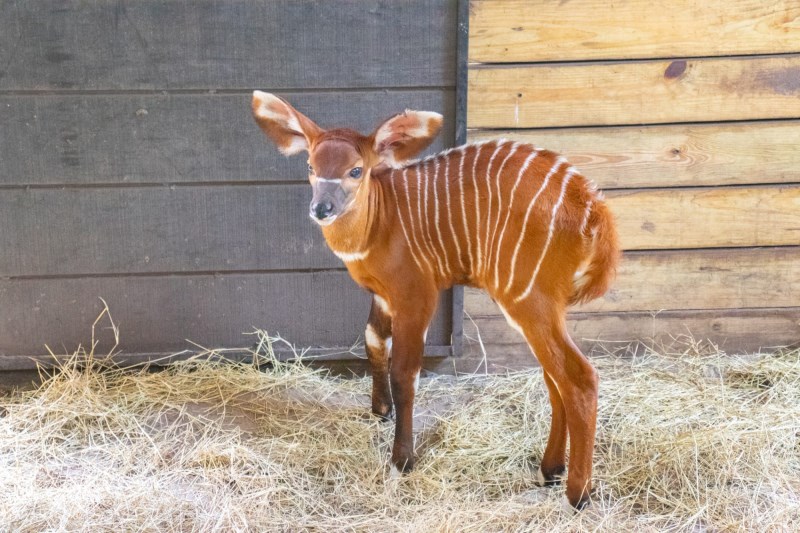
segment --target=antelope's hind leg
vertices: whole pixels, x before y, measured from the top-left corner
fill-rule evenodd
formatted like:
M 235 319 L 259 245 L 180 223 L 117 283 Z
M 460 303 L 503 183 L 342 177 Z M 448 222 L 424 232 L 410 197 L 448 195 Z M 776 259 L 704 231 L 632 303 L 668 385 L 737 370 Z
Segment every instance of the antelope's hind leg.
M 541 466 L 541 480 L 546 484 L 553 484 L 562 473 L 566 444 L 566 436 L 569 436 L 570 447 L 566 494 L 570 504 L 579 511 L 590 502 L 592 464 L 596 426 L 598 382 L 597 374 L 592 365 L 574 344 L 566 331 L 564 307 L 556 305 L 546 299 L 533 296 L 518 303 L 511 303 L 504 311 L 517 329 L 521 331 L 542 366 L 553 410 L 553 415 L 550 435 Z
M 379 296 L 373 295 L 372 304 L 365 333 L 365 348 L 372 375 L 372 413 L 387 421 L 392 411 L 392 399 L 389 378 L 389 360 L 392 342 L 392 324 L 388 306 Z

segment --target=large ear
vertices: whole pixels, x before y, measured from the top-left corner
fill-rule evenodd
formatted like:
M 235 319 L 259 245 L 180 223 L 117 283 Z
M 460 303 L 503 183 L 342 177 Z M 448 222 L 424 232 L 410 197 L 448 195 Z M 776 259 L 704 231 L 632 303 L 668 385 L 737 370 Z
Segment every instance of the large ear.
M 430 145 L 440 130 L 443 119 L 442 115 L 434 112 L 405 110 L 405 112 L 391 117 L 378 127 L 372 136 L 374 143 L 374 149 L 388 165 L 395 166 L 415 156 Z
M 312 121 L 296 110 L 285 100 L 272 94 L 256 90 L 253 94 L 252 107 L 254 118 L 261 128 L 273 141 L 284 155 L 293 155 L 308 149 L 323 130 Z

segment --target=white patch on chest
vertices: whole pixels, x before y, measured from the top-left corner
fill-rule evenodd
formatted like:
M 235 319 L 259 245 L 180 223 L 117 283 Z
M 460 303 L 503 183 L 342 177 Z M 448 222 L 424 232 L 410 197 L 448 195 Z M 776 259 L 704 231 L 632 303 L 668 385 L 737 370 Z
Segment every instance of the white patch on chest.
M 369 252 L 368 250 L 360 252 L 349 253 L 345 252 L 339 252 L 335 250 L 331 251 L 339 258 L 346 263 L 351 262 L 362 260 L 366 258 Z

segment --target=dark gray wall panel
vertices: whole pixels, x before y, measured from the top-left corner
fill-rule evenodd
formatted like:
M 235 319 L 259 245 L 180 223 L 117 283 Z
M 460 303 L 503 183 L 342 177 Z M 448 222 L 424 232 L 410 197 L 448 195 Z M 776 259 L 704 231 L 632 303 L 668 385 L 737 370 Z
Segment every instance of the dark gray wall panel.
M 344 264 L 328 250 L 320 230 L 308 217 L 308 204 L 311 198 L 311 185 L 298 185 L 104 188 L 0 190 L 0 276 L 83 275 L 87 274 L 336 268 L 343 268 Z
M 99 297 L 105 298 L 120 329 L 122 351 L 128 353 L 169 352 L 194 348 L 186 339 L 211 347 L 248 347 L 253 339 L 242 334 L 258 327 L 276 333 L 303 346 L 348 347 L 362 337 L 370 303 L 369 295 L 356 286 L 345 272 L 246 274 L 193 276 L 151 276 L 65 279 L 0 280 L 0 303 L 13 306 L 14 313 L 0 313 L 0 355 L 30 355 L 46 353 L 45 344 L 60 353 L 71 352 L 80 344 L 87 346 L 90 340 L 90 326 L 103 308 Z M 428 345 L 449 345 L 449 300 L 446 294 L 428 337 Z M 97 353 L 111 348 L 112 336 L 104 324 L 97 332 L 102 342 Z
M 364 1 L 352 0 L 327 1 L 305 0 L 264 1 L 242 0 L 136 0 L 131 2 L 21 0 L 0 2 L 0 90 L 107 89 L 308 88 L 394 87 L 454 85 L 456 6 L 455 0 Z
M 105 184 L 216 182 L 306 179 L 304 155 L 285 158 L 267 140 L 252 118 L 250 110 L 251 93 L 240 94 L 62 95 L 0 95 L 0 185 Z M 323 127 L 349 126 L 368 134 L 385 118 L 407 108 L 440 112 L 447 116 L 443 131 L 432 150 L 450 146 L 454 135 L 454 90 L 401 91 L 362 91 L 305 93 L 279 93 Z

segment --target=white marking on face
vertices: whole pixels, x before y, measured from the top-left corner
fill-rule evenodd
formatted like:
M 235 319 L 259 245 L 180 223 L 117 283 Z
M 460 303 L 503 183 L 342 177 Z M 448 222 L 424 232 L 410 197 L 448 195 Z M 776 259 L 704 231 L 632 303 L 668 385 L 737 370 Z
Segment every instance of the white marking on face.
M 498 305 L 508 324 L 519 333 L 524 335 L 523 330 L 519 323 L 516 322 L 510 315 L 503 306 L 498 304 Z
M 387 301 L 381 297 L 374 293 L 373 299 L 377 305 L 386 316 L 391 316 L 391 310 L 389 305 Z
M 525 160 L 519 172 L 516 180 L 510 194 L 510 200 L 505 219 L 502 229 L 498 238 L 495 266 L 495 286 L 499 289 L 499 264 L 502 245 L 506 228 L 509 221 L 512 210 L 511 209 L 517 188 L 524 174 L 533 160 L 537 157 L 538 151 L 534 150 Z
M 545 189 L 553 174 L 567 161 L 562 157 L 558 157 L 543 181 L 542 184 L 529 205 L 523 220 L 523 224 L 518 241 L 515 247 L 511 262 L 509 278 L 505 288 L 505 292 L 509 291 L 512 285 L 514 279 L 515 269 L 519 251 L 524 238 L 529 218 L 535 204 L 538 198 Z
M 338 215 L 333 215 L 333 216 L 322 219 L 317 218 L 314 213 L 309 213 L 309 217 L 316 222 L 319 226 L 327 226 L 329 225 L 338 218 Z
M 316 181 L 331 183 L 336 183 L 341 184 L 342 180 L 338 178 L 330 178 L 318 177 L 317 176 Z
M 335 255 L 341 259 L 345 263 L 357 261 L 365 259 L 369 253 L 369 250 L 365 250 L 360 252 L 346 253 L 348 252 L 339 252 L 335 250 L 332 250 Z
M 529 295 L 533 287 L 540 268 L 542 264 L 553 236 L 557 213 L 564 200 L 566 188 L 575 170 L 571 167 L 565 174 L 562 183 L 560 194 L 558 199 L 552 210 L 551 217 L 551 221 L 548 232 L 548 235 L 542 250 L 541 254 L 529 283 L 525 291 L 514 300 L 520 301 Z
M 385 344 L 383 339 L 377 333 L 371 324 L 367 324 L 365 332 L 365 341 L 367 345 L 375 349 L 379 350 L 383 348 Z

